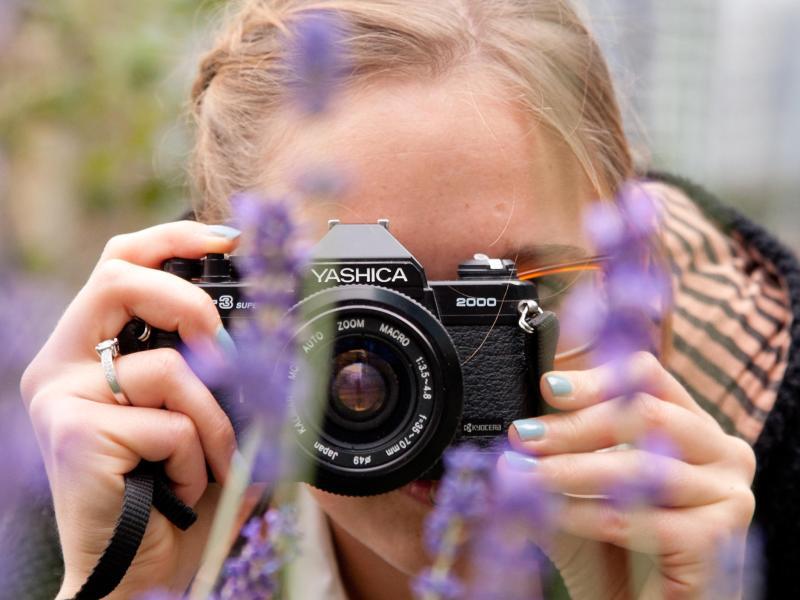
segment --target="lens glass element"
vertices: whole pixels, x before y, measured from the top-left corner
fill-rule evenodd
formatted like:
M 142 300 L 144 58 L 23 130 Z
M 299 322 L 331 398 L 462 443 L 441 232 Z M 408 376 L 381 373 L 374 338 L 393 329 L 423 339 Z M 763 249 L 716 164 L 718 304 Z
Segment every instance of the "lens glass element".
M 334 359 L 331 387 L 331 400 L 333 407 L 341 416 L 360 421 L 371 418 L 385 406 L 389 390 L 396 389 L 398 384 L 396 375 L 390 365 L 374 353 L 364 349 L 353 349 L 339 354 Z

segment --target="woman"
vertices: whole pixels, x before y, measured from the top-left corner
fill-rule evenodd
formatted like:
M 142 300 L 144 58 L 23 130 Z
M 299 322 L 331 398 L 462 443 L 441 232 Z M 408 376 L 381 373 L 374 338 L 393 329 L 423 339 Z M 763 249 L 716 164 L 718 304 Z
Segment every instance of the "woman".
M 196 222 L 172 223 L 111 239 L 90 277 L 23 378 L 22 387 L 44 454 L 53 493 L 66 571 L 59 598 L 71 597 L 85 580 L 105 546 L 118 512 L 125 474 L 142 459 L 164 462 L 177 495 L 200 514 L 199 523 L 183 534 L 155 511 L 134 564 L 113 597 L 124 597 L 157 585 L 184 590 L 196 569 L 219 490 L 207 482 L 205 463 L 222 482 L 235 445 L 231 424 L 179 354 L 163 348 L 115 359 L 116 374 L 129 406 L 121 406 L 103 376 L 93 347 L 115 335 L 133 314 L 162 329 L 177 330 L 189 346 L 214 352 L 229 341 L 210 298 L 190 284 L 156 269 L 165 258 L 236 250 L 238 231 L 219 225 L 229 214 L 227 199 L 237 190 L 263 187 L 274 192 L 292 191 L 293 165 L 338 159 L 354 176 L 339 200 L 310 208 L 309 222 L 390 220 L 393 234 L 422 262 L 430 279 L 452 278 L 458 262 L 478 252 L 517 259 L 524 268 L 543 267 L 597 254 L 581 228 L 581 210 L 597 198 L 610 198 L 635 174 L 609 77 L 596 44 L 565 0 L 428 2 L 403 0 L 341 1 L 329 4 L 347 25 L 349 75 L 325 120 L 305 122 L 289 91 L 284 50 L 293 26 L 309 15 L 310 4 L 297 0 L 245 1 L 203 62 L 192 95 L 198 130 L 193 176 L 197 192 Z M 574 598 L 643 596 L 696 597 L 708 594 L 716 545 L 744 535 L 754 511 L 755 444 L 762 465 L 756 492 L 764 518 L 771 593 L 792 575 L 778 551 L 797 557 L 796 545 L 787 546 L 799 519 L 776 526 L 775 506 L 798 510 L 788 497 L 772 501 L 761 492 L 776 483 L 782 469 L 798 469 L 794 442 L 783 433 L 797 418 L 792 404 L 797 392 L 797 326 L 791 322 L 800 302 L 796 263 L 774 242 L 759 242 L 760 231 L 733 221 L 739 231 L 723 231 L 716 225 L 727 213 L 700 208 L 675 182 L 647 184 L 662 206 L 665 223 L 663 237 L 675 283 L 674 329 L 664 331 L 675 348 L 660 361 L 646 353 L 636 358 L 636 376 L 645 390 L 623 413 L 602 398 L 614 384 L 606 367 L 590 369 L 584 353 L 572 353 L 576 340 L 562 339 L 555 371 L 542 378 L 542 395 L 560 413 L 516 423 L 507 436 L 517 452 L 502 459 L 508 469 L 534 470 L 553 490 L 582 495 L 602 494 L 604 481 L 633 472 L 642 451 L 594 452 L 618 444 L 633 444 L 646 430 L 668 435 L 680 452 L 670 467 L 665 502 L 635 515 L 597 499 L 568 497 L 557 522 L 559 534 L 548 552 Z M 331 538 L 324 597 L 408 598 L 409 579 L 428 562 L 420 542 L 422 522 L 432 506 L 411 486 L 379 497 L 341 498 L 309 487 L 320 533 Z M 642 583 L 631 581 L 626 558 L 630 549 L 651 554 L 655 566 Z M 642 548 L 642 535 L 656 542 Z

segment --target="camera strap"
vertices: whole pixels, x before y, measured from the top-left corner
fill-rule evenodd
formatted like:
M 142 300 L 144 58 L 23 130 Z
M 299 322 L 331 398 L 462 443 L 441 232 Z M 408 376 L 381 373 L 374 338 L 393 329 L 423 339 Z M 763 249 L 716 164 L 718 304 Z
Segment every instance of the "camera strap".
M 545 373 L 552 370 L 560 331 L 560 326 L 556 314 L 550 311 L 544 311 L 534 300 L 522 300 L 517 307 L 520 314 L 519 327 L 528 334 L 526 338 L 526 351 L 531 360 L 533 366 L 530 383 L 537 399 L 540 398 L 539 385 L 539 378 Z
M 156 508 L 179 529 L 186 530 L 196 521 L 197 516 L 193 509 L 182 502 L 170 489 L 162 464 L 142 461 L 134 470 L 125 475 L 125 488 L 121 513 L 108 544 L 93 570 L 73 600 L 95 600 L 105 597 L 113 591 L 123 578 L 135 557 L 144 535 L 149 519 L 152 505 Z

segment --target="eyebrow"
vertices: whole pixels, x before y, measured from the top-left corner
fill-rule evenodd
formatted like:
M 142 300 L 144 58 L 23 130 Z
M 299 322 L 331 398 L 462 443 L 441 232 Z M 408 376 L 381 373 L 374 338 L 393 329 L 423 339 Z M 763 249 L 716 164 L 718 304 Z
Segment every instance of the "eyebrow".
M 508 258 L 513 258 L 518 265 L 545 265 L 588 258 L 590 255 L 586 249 L 577 246 L 565 244 L 534 244 L 518 247 L 515 252 L 510 252 Z

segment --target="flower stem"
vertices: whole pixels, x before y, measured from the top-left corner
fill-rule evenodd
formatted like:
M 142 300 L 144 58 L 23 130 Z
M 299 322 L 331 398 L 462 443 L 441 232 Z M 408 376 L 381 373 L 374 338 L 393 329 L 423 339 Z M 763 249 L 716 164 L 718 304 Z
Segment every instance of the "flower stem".
M 190 600 L 207 600 L 210 596 L 229 551 L 229 544 L 243 498 L 251 479 L 251 472 L 262 437 L 261 427 L 253 425 L 245 432 L 240 449 L 242 460 L 233 460 L 227 477 L 202 559 L 200 568 L 194 580 L 189 597 Z

